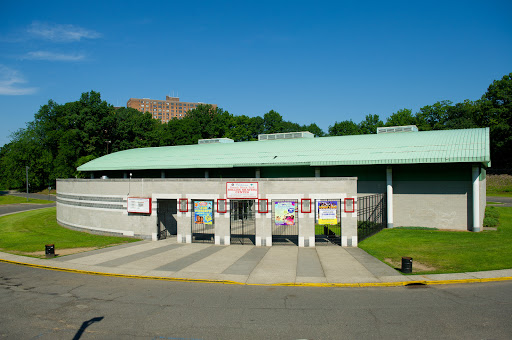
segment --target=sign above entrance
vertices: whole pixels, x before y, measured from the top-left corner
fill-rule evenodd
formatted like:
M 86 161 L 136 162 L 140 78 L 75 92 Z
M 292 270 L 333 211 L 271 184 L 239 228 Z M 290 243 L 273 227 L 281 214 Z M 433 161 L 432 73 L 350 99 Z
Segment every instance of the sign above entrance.
M 151 203 L 151 198 L 142 198 L 128 197 L 127 200 L 127 209 L 128 213 L 134 213 L 151 214 L 152 210 L 151 209 L 152 204 Z
M 258 199 L 258 182 L 226 182 L 226 195 L 227 199 Z

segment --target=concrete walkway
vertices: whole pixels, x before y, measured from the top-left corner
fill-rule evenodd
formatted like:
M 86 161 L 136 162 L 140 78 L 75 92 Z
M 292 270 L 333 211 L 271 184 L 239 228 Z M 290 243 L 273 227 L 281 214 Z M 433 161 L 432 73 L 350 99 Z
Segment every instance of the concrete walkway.
M 242 245 L 219 246 L 208 244 L 179 244 L 173 238 L 156 242 L 143 241 L 65 256 L 48 259 L 38 259 L 4 253 L 0 253 L 0 260 L 61 269 L 76 271 L 171 279 L 222 281 L 226 283 L 255 284 L 338 285 L 342 284 L 359 286 L 376 285 L 399 285 L 414 281 L 423 281 L 443 283 L 447 280 L 463 280 L 459 282 L 481 281 L 488 279 L 512 279 L 512 270 L 469 273 L 430 275 L 403 275 L 398 271 L 382 263 L 359 248 L 344 248 L 336 246 L 326 246 L 314 248 L 302 248 L 290 246 L 259 247 Z M 60 252 L 57 246 L 56 253 Z
M 314 248 L 303 248 L 291 246 L 258 247 L 246 245 L 219 246 L 199 243 L 187 244 L 177 243 L 175 237 L 160 241 L 142 241 L 64 256 L 59 256 L 49 259 L 39 259 L 0 252 L 0 261 L 29 265 L 37 267 L 75 272 L 88 272 L 98 274 L 112 274 L 121 276 L 187 280 L 220 281 L 225 283 L 256 284 L 335 285 L 360 286 L 399 285 L 416 282 L 434 284 L 462 282 L 505 280 L 512 280 L 512 269 L 503 270 L 448 274 L 416 275 L 405 275 L 383 263 L 359 248 L 344 248 L 337 246 L 321 246 Z M 27 210 L 43 208 L 56 205 L 13 204 L 4 206 L 5 212 L 0 208 L 0 216 Z M 57 245 L 55 254 L 59 255 L 59 250 Z M 487 197 L 492 201 L 493 197 Z

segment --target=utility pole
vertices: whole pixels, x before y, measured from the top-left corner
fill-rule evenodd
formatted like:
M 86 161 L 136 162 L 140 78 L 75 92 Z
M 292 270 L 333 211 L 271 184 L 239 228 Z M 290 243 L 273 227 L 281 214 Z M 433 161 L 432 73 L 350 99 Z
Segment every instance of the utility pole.
M 29 166 L 26 166 L 26 188 L 27 200 L 28 203 L 29 199 L 29 195 L 28 197 L 29 192 L 29 188 L 28 175 Z

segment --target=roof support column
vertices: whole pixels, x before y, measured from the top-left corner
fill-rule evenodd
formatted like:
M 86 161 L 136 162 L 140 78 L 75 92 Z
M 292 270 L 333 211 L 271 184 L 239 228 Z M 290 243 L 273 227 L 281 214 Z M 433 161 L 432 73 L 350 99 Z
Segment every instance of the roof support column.
M 256 168 L 255 171 L 255 178 L 259 178 L 261 177 L 261 173 L 260 168 Z
M 387 194 L 387 228 L 393 228 L 393 193 L 392 172 L 392 167 L 390 166 L 389 165 L 386 169 Z
M 209 171 L 207 170 L 205 170 L 205 178 L 209 178 Z
M 472 167 L 472 178 L 473 184 L 472 188 L 473 204 L 473 225 L 472 229 L 475 233 L 481 231 L 480 224 L 480 203 L 479 186 L 480 168 L 477 164 Z
M 165 170 L 161 170 L 161 178 L 165 178 Z
M 321 177 L 321 171 L 319 167 L 316 167 L 315 170 L 315 177 Z

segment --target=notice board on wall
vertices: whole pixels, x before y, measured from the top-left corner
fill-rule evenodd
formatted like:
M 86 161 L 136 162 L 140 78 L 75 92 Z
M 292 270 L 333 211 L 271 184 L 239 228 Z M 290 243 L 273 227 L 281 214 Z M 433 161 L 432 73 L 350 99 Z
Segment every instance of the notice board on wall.
M 226 195 L 227 199 L 258 199 L 258 182 L 226 182 Z
M 128 213 L 130 213 L 151 214 L 151 198 L 129 197 L 127 199 L 127 209 Z

